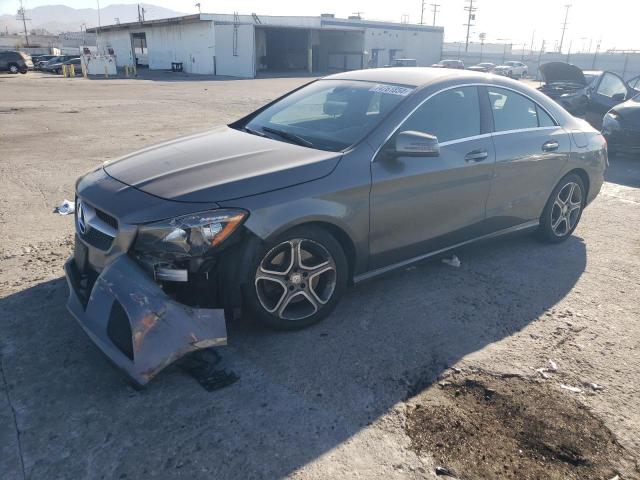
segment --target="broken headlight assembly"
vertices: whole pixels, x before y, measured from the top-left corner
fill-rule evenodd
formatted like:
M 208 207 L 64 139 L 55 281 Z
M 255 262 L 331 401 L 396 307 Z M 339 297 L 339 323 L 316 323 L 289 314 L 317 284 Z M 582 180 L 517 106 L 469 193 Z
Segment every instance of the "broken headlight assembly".
M 137 253 L 171 261 L 205 256 L 219 246 L 240 227 L 248 215 L 247 211 L 231 209 L 221 209 L 192 214 L 140 226 L 138 232 L 134 247 Z

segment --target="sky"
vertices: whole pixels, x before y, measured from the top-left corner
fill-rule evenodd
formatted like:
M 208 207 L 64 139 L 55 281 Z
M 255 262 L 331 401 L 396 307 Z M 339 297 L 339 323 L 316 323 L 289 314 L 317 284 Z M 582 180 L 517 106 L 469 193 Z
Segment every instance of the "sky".
M 477 42 L 479 33 L 486 33 L 486 42 L 513 43 L 515 49 L 524 44 L 529 49 L 533 37 L 534 49 L 539 49 L 544 39 L 549 50 L 560 40 L 565 13 L 565 5 L 570 4 L 568 24 L 564 42 L 564 51 L 571 45 L 571 52 L 595 50 L 598 40 L 602 41 L 602 49 L 640 49 L 640 36 L 636 30 L 640 19 L 640 0 L 473 0 L 477 8 L 475 24 L 471 29 L 471 40 Z M 419 23 L 422 0 L 307 0 L 295 2 L 283 0 L 200 0 L 202 13 L 234 13 L 246 14 L 255 12 L 259 15 L 318 15 L 322 13 L 333 13 L 342 18 L 359 10 L 366 19 L 401 21 L 402 15 L 408 15 L 411 23 Z M 466 13 L 463 8 L 470 0 L 425 0 L 424 22 L 431 25 L 433 19 L 430 3 L 440 3 L 436 24 L 445 27 L 445 41 L 463 41 L 466 34 Z M 76 8 L 96 8 L 96 0 L 23 0 L 26 8 L 50 4 L 61 4 Z M 197 13 L 196 0 L 147 0 L 144 2 L 186 13 Z M 7 13 L 14 14 L 18 7 L 20 0 L 0 0 L 0 14 Z M 131 0 L 101 0 L 101 7 L 111 4 L 134 4 L 139 2 Z

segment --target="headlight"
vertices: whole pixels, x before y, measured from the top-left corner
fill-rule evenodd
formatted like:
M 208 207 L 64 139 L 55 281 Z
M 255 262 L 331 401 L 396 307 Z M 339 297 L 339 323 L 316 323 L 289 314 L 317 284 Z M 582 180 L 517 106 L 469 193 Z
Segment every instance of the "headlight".
M 187 215 L 146 225 L 140 226 L 134 248 L 138 252 L 145 254 L 150 254 L 160 257 L 169 257 L 173 259 L 186 257 L 201 256 L 218 246 L 226 239 L 241 225 L 249 214 L 241 210 L 221 209 Z
M 609 111 L 606 115 L 605 118 L 610 119 L 617 121 L 620 119 L 620 115 L 615 111 L 611 110 L 613 111 Z

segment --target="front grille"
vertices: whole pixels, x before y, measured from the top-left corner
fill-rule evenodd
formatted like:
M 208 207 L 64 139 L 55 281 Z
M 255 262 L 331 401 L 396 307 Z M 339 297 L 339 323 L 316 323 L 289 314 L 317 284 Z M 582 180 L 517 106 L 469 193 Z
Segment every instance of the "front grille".
M 114 238 L 94 228 L 89 228 L 85 234 L 81 234 L 82 239 L 86 241 L 89 244 L 101 250 L 108 250 L 111 246 L 113 242 Z
M 118 222 L 116 218 L 80 199 L 76 199 L 76 210 L 75 214 L 76 224 L 76 230 L 79 236 L 88 244 L 98 249 L 106 251 L 110 249 L 117 234 L 118 230 Z
M 103 211 L 96 208 L 95 211 L 96 216 L 101 220 L 111 227 L 116 230 L 118 229 L 118 223 L 117 219 Z

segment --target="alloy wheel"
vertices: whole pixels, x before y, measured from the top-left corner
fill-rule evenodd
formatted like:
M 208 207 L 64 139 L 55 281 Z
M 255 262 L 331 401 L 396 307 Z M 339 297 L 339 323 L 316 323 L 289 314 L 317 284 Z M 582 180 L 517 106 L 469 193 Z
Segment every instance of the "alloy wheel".
M 579 218 L 582 207 L 582 188 L 575 182 L 568 182 L 558 193 L 551 210 L 551 229 L 556 236 L 561 237 L 568 235 L 575 226 Z
M 17 74 L 18 72 L 18 67 L 14 65 L 11 65 L 9 69 L 11 74 Z
M 255 286 L 258 299 L 262 307 L 271 314 L 285 320 L 301 320 L 316 314 L 331 298 L 335 292 L 337 275 L 335 261 L 327 249 L 319 243 L 308 239 L 296 238 L 279 243 L 262 258 L 255 275 Z

